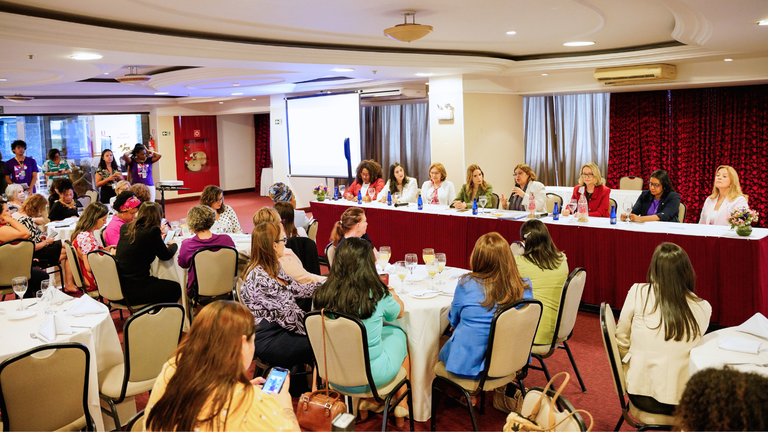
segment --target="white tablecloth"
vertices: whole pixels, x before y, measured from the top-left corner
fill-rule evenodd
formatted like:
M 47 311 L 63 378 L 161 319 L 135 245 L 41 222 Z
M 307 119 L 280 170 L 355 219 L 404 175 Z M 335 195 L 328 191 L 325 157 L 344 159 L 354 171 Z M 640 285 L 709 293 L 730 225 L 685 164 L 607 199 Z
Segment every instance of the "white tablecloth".
M 71 238 L 71 236 L 75 230 L 78 218 L 74 217 L 73 218 L 69 218 L 62 221 L 50 222 L 47 226 L 47 233 L 50 235 L 54 233 L 58 234 L 55 239 L 63 241 Z
M 705 335 L 691 351 L 689 362 L 690 375 L 707 368 L 722 368 L 724 365 L 731 364 L 734 369 L 744 372 L 755 372 L 763 375 L 768 376 L 768 367 L 758 367 L 753 363 L 764 364 L 768 363 L 768 352 L 762 352 L 758 354 L 749 354 L 720 349 L 718 345 L 718 341 L 725 336 L 733 336 L 762 342 L 762 348 L 768 348 L 768 340 L 746 333 L 741 332 L 733 328 L 725 328 Z M 739 363 L 751 363 L 749 364 L 737 364 Z
M 73 342 L 81 343 L 87 347 L 90 353 L 90 368 L 88 394 L 89 411 L 95 422 L 97 430 L 101 431 L 105 430 L 100 404 L 98 381 L 98 373 L 123 362 L 123 354 L 118 336 L 112 318 L 104 305 L 104 313 L 95 314 L 78 317 L 60 314 L 69 325 L 90 326 L 90 328 L 73 328 L 74 334 L 70 335 L 58 335 L 54 342 L 58 343 Z M 5 309 L 5 314 L 0 317 L 0 361 L 4 360 L 29 349 L 43 344 L 43 340 L 30 338 L 30 333 L 36 333 L 40 325 L 44 323 L 47 318 L 39 304 L 32 306 L 30 310 L 37 312 L 35 316 L 21 320 L 10 320 L 9 316 L 19 307 L 19 300 L 0 302 L 0 308 Z M 59 306 L 52 306 L 53 311 L 63 311 L 73 304 L 71 300 Z M 24 305 L 31 305 L 36 301 L 28 298 Z
M 260 196 L 269 196 L 269 189 L 273 182 L 273 168 L 263 168 L 262 170 L 260 188 Z

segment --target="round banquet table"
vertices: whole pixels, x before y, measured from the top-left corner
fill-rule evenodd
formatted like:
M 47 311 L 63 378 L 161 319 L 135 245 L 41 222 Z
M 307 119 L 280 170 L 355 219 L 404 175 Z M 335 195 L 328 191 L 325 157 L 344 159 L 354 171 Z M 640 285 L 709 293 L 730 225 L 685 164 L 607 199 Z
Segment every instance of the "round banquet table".
M 103 313 L 91 314 L 78 317 L 69 315 L 64 315 L 63 311 L 73 304 L 71 300 L 50 308 L 60 316 L 73 327 L 73 335 L 57 335 L 53 342 L 58 343 L 74 342 L 84 344 L 90 352 L 90 366 L 88 386 L 88 408 L 98 431 L 104 431 L 105 427 L 100 406 L 98 373 L 123 362 L 123 353 L 115 326 L 106 306 Z M 5 314 L 0 315 L 0 362 L 17 354 L 48 342 L 41 339 L 33 339 L 29 333 L 37 333 L 38 328 L 52 315 L 45 316 L 40 303 L 27 308 L 36 313 L 33 317 L 13 321 L 12 315 L 20 305 L 20 300 L 0 301 L 0 308 L 5 310 Z M 32 299 L 24 299 L 24 305 L 29 306 L 36 302 Z
M 697 346 L 692 349 L 690 353 L 689 366 L 690 375 L 707 368 L 721 368 L 725 365 L 729 365 L 733 368 L 742 372 L 755 372 L 763 375 L 768 376 L 768 367 L 760 367 L 755 364 L 764 364 L 768 363 L 768 352 L 761 352 L 758 354 L 752 354 L 736 352 L 719 348 L 718 341 L 725 336 L 731 336 L 763 342 L 762 348 L 768 347 L 768 340 L 747 333 L 741 332 L 733 328 L 726 328 L 710 333 L 701 338 Z

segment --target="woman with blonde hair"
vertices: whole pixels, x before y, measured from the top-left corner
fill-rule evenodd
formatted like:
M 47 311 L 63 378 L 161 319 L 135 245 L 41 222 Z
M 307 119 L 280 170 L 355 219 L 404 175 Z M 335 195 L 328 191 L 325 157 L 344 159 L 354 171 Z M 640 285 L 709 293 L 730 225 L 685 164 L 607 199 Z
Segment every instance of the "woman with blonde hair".
M 588 162 L 581 167 L 579 181 L 578 185 L 574 187 L 574 190 L 571 199 L 578 200 L 583 193 L 587 201 L 588 207 L 588 213 L 590 217 L 610 217 L 610 195 L 611 189 L 604 185 L 599 168 L 594 162 Z M 571 214 L 570 210 L 564 204 L 563 216 L 567 216 Z
M 470 267 L 472 271 L 461 278 L 457 286 L 448 316 L 449 323 L 454 329 L 453 334 L 440 351 L 439 358 L 446 366 L 446 370 L 462 378 L 477 379 L 485 368 L 485 356 L 492 319 L 497 309 L 521 299 L 533 299 L 530 279 L 521 277 L 508 243 L 498 232 L 491 232 L 482 236 L 477 240 L 470 259 Z
M 443 164 L 438 162 L 431 165 L 429 171 L 430 180 L 424 182 L 421 188 L 421 195 L 424 204 L 441 205 L 450 205 L 456 199 L 456 192 L 453 183 L 447 180 L 447 172 Z
M 467 170 L 466 182 L 462 187 L 456 197 L 451 206 L 458 209 L 463 209 L 472 206 L 473 200 L 482 196 L 486 196 L 486 201 L 485 208 L 489 208 L 493 207 L 493 189 L 491 184 L 485 181 L 482 169 L 476 164 L 471 164 Z
M 204 307 L 196 317 L 187 336 L 182 340 L 172 358 L 165 364 L 155 384 L 146 407 L 144 431 L 212 431 L 216 430 L 239 431 L 300 431 L 289 392 L 290 378 L 286 378 L 280 393 L 266 394 L 260 389 L 265 380 L 260 377 L 250 381 L 246 372 L 252 363 L 255 346 L 255 327 L 252 315 L 245 306 L 229 301 L 216 301 Z
M 129 190 L 131 185 L 128 181 L 124 180 L 119 180 L 115 185 L 115 195 L 109 199 L 109 205 L 114 211 L 118 211 L 114 207 L 114 203 L 117 197 L 123 192 Z
M 86 257 L 88 253 L 101 248 L 94 232 L 105 226 L 108 212 L 105 206 L 99 202 L 93 202 L 88 205 L 79 219 L 75 229 L 72 235 L 73 240 L 72 245 L 74 246 L 83 276 L 85 286 L 90 291 L 95 290 L 97 286 L 88 261 Z M 115 246 L 111 246 L 106 248 L 109 252 L 114 253 Z
M 210 231 L 223 234 L 242 234 L 243 232 L 236 214 L 231 206 L 224 204 L 224 197 L 222 189 L 214 185 L 207 185 L 200 196 L 200 204 L 211 207 L 215 212 L 215 222 Z
M 26 199 L 26 194 L 24 190 L 22 185 L 13 183 L 8 185 L 5 191 L 5 195 L 7 199 L 7 207 L 10 213 L 12 214 L 16 212 L 21 208 L 23 204 Z
M 502 193 L 500 201 L 502 209 L 521 211 L 527 211 L 531 193 L 534 197 L 537 212 L 547 212 L 546 204 L 547 200 L 545 186 L 536 180 L 536 175 L 530 167 L 526 164 L 518 164 L 513 171 L 515 179 L 515 186 L 512 191 L 508 202 Z
M 744 207 L 748 207 L 748 197 L 742 193 L 740 184 L 738 174 L 733 167 L 726 165 L 720 165 L 716 170 L 712 194 L 705 201 L 702 210 L 699 223 L 713 225 L 728 225 L 727 220 L 733 211 Z

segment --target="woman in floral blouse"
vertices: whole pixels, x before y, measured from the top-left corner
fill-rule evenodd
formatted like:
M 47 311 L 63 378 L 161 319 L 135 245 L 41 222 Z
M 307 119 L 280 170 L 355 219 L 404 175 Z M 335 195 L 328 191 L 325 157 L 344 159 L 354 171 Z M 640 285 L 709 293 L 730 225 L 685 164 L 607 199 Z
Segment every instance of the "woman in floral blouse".
M 99 199 L 101 203 L 108 204 L 111 198 L 116 196 L 117 194 L 113 187 L 114 183 L 124 179 L 115 160 L 113 152 L 106 148 L 102 153 L 98 168 L 95 174 L 96 185 L 99 189 Z
M 46 178 L 48 187 L 50 188 L 54 180 L 69 178 L 68 174 L 72 174 L 72 169 L 66 160 L 61 158 L 59 150 L 53 147 L 48 153 L 48 159 L 44 162 L 42 170 L 43 174 Z
M 90 252 L 102 248 L 95 235 L 94 231 L 101 229 L 106 223 L 107 215 L 107 210 L 105 206 L 97 201 L 88 205 L 79 219 L 75 229 L 72 235 L 74 246 L 83 276 L 83 281 L 88 291 L 96 290 L 97 286 L 86 256 Z M 106 249 L 110 252 L 114 253 L 115 246 L 111 246 Z
M 216 213 L 216 220 L 211 230 L 213 233 L 224 234 L 242 234 L 243 232 L 236 214 L 232 208 L 223 202 L 223 190 L 217 186 L 209 185 L 203 191 L 200 198 L 200 204 L 210 206 Z
M 310 298 L 321 283 L 298 283 L 282 269 L 278 260 L 285 252 L 286 235 L 279 223 L 265 222 L 256 226 L 253 231 L 251 258 L 245 273 L 246 280 L 241 289 L 242 301 L 251 311 L 254 316 L 257 327 L 255 335 L 256 356 L 272 365 L 284 367 L 312 363 L 314 356 L 303 323 L 305 313 L 296 303 L 296 298 Z

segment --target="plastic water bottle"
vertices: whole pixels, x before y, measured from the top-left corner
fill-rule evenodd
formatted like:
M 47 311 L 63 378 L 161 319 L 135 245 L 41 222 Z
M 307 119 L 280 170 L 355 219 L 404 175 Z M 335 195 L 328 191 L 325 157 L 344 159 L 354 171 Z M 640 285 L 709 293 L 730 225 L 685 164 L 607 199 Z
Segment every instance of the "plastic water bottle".
M 473 215 L 477 215 L 478 213 L 478 209 L 477 198 L 474 198 L 473 201 L 472 209 L 472 213 Z
M 339 195 L 338 187 L 334 187 L 334 200 L 338 200 L 340 198 Z
M 585 195 L 582 193 L 578 201 L 578 211 L 579 215 L 578 220 L 585 223 L 588 219 L 588 203 Z
M 530 193 L 529 197 L 528 206 L 529 213 L 529 217 L 534 218 L 535 216 L 536 204 L 535 197 L 533 193 Z
M 560 215 L 559 210 L 558 203 L 556 202 L 554 203 L 553 216 L 553 220 L 559 220 Z
M 360 190 L 358 191 L 357 202 L 358 204 L 362 204 L 362 194 Z
M 418 210 L 423 210 L 423 202 L 421 194 L 420 196 L 419 194 L 417 203 L 418 205 Z
M 612 205 L 611 207 L 610 218 L 610 224 L 614 225 L 617 224 L 617 218 L 616 207 Z
M 387 204 L 388 206 L 392 206 L 392 198 L 391 191 L 388 191 L 387 196 Z

